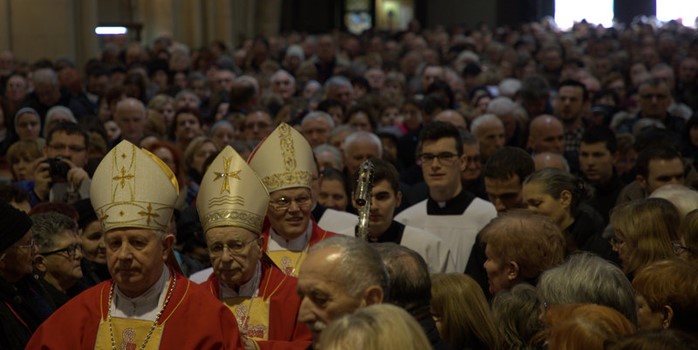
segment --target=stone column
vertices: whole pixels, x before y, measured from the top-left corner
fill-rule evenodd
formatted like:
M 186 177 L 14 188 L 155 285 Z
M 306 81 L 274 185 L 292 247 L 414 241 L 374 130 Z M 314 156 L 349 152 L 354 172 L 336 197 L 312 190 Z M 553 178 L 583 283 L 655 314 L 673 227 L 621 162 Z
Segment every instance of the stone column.
M 279 36 L 281 17 L 282 0 L 259 0 L 255 3 L 257 8 L 255 18 L 256 28 L 256 33 L 268 37 Z

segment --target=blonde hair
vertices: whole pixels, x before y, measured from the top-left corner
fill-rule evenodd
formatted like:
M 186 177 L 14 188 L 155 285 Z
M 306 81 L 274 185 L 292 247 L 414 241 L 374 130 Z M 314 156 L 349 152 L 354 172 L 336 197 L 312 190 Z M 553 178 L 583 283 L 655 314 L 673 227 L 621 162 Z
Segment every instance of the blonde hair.
M 385 350 L 416 350 L 431 349 L 431 346 L 423 330 L 416 320 L 404 310 L 391 304 L 375 304 L 358 310 L 352 314 L 346 315 L 332 322 L 321 334 L 315 348 L 322 350 L 376 349 Z
M 620 207 L 616 207 L 611 213 L 610 222 L 619 237 L 628 245 L 629 253 L 629 260 L 624 262 L 623 269 L 625 273 L 633 272 L 656 261 L 673 257 L 672 241 L 678 241 L 678 232 L 681 219 L 678 211 L 674 205 L 662 198 L 649 198 L 630 202 Z
M 481 230 L 481 238 L 483 243 L 487 244 L 488 248 L 499 263 L 507 263 L 513 261 L 518 264 L 520 278 L 524 281 L 535 284 L 541 273 L 564 262 L 565 254 L 565 239 L 560 229 L 547 217 L 520 210 L 513 210 L 495 218 Z
M 479 285 L 470 277 L 461 273 L 438 273 L 432 275 L 432 298 L 431 303 L 432 313 L 441 321 L 441 337 L 454 349 L 485 347 L 489 349 L 501 349 L 501 337 L 495 325 L 494 320 L 487 301 L 483 292 Z
M 635 326 L 619 312 L 609 307 L 593 304 L 562 304 L 550 307 L 545 314 L 544 321 L 549 327 L 547 331 L 547 343 L 549 349 L 566 350 L 603 350 L 606 340 L 614 340 L 623 336 L 634 334 Z
M 184 152 L 184 164 L 185 170 L 189 170 L 192 166 L 192 162 L 195 154 L 205 143 L 212 143 L 215 147 L 218 152 L 218 147 L 214 140 L 208 137 L 204 136 L 196 137 L 189 143 Z
M 18 140 L 9 147 L 7 151 L 7 158 L 10 165 L 13 165 L 19 162 L 20 160 L 31 161 L 35 160 L 43 156 L 43 154 L 36 141 L 22 140 Z

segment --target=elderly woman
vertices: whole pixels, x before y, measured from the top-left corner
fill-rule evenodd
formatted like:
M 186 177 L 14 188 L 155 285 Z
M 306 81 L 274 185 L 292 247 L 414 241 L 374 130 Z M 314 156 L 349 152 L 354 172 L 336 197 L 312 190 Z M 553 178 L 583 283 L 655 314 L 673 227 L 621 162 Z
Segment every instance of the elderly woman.
M 230 145 L 233 140 L 240 136 L 240 132 L 235 129 L 234 125 L 227 120 L 219 120 L 213 124 L 209 130 L 209 137 L 213 139 L 219 149 L 223 149 L 226 145 Z
M 573 252 L 579 250 L 592 252 L 608 260 L 617 261 L 617 258 L 608 242 L 601 235 L 604 229 L 603 218 L 593 208 L 580 203 L 589 197 L 589 189 L 586 184 L 575 176 L 559 169 L 548 168 L 535 172 L 525 179 L 522 191 L 522 196 L 524 203 L 530 211 L 547 216 L 558 226 L 563 233 L 567 244 L 566 251 L 568 255 Z
M 678 211 L 675 206 L 668 201 L 660 198 L 649 198 L 630 202 L 614 209 L 611 214 L 610 222 L 614 231 L 614 236 L 612 240 L 613 249 L 618 252 L 623 270 L 627 274 L 632 276 L 642 268 L 656 261 L 674 257 L 672 242 L 679 242 L 678 232 L 681 219 Z
M 486 299 L 480 286 L 470 277 L 461 273 L 451 273 L 447 274 L 432 274 L 432 291 L 431 310 L 441 337 L 454 349 L 501 349 L 501 337 L 496 327 Z
M 390 304 L 377 304 L 360 309 L 333 322 L 321 333 L 316 349 L 331 350 L 373 349 L 390 350 L 415 350 L 432 349 L 428 339 L 417 321 L 403 309 Z
M 636 291 L 638 325 L 640 329 L 650 330 L 663 329 L 674 329 L 686 332 L 694 337 L 698 336 L 698 267 L 695 262 L 688 262 L 676 259 L 655 262 L 638 272 L 632 283 Z
M 45 212 L 32 215 L 32 231 L 39 251 L 34 257 L 34 268 L 39 280 L 50 296 L 54 305 L 58 308 L 70 299 L 68 292 L 83 276 L 81 267 L 82 249 L 80 238 L 76 232 L 77 226 L 72 218 L 56 212 Z
M 562 263 L 565 255 L 565 241 L 560 229 L 547 218 L 541 215 L 533 215 L 522 210 L 508 212 L 495 218 L 481 230 L 481 240 L 485 245 L 485 254 L 487 259 L 483 265 L 487 273 L 490 293 L 495 294 L 502 290 L 508 289 L 521 282 L 536 284 L 540 275 L 545 271 Z
M 502 334 L 505 348 L 515 350 L 531 350 L 541 348 L 543 340 L 540 334 L 542 327 L 539 317 L 539 313 L 541 306 L 536 294 L 536 287 L 526 283 L 521 283 L 508 290 L 502 291 L 496 295 L 492 301 L 492 310 L 496 325 Z
M 567 304 L 553 306 L 547 311 L 543 320 L 547 327 L 547 344 L 549 349 L 584 350 L 603 350 L 606 341 L 613 341 L 627 335 L 635 333 L 635 326 L 619 312 L 609 307 L 592 304 Z

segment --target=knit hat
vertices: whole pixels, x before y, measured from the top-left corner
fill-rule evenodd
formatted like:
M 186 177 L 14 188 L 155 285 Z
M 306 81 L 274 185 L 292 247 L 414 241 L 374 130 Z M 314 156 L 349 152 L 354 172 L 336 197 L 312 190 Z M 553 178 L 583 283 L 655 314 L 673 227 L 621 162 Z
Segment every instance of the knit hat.
M 25 213 L 17 209 L 4 201 L 0 201 L 0 255 L 10 247 L 21 239 L 31 228 L 32 222 L 29 216 Z

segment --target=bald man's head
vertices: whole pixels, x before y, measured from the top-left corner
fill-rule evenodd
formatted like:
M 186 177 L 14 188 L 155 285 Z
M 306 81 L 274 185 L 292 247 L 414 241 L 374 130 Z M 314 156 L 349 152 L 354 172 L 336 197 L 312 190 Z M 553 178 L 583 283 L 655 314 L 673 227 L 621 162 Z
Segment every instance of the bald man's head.
M 438 113 L 433 119 L 433 121 L 439 121 L 451 123 L 453 125 L 463 134 L 464 132 L 468 131 L 467 124 L 462 114 L 457 111 L 448 109 L 450 110 L 445 110 Z
M 137 144 L 143 136 L 146 123 L 146 110 L 144 105 L 140 100 L 132 98 L 126 98 L 126 99 L 119 101 L 116 105 L 113 118 L 121 130 L 122 138 L 131 142 Z
M 528 146 L 534 153 L 548 152 L 560 154 L 564 153 L 564 131 L 562 123 L 555 117 L 548 115 L 542 115 L 533 119 L 530 126 Z

